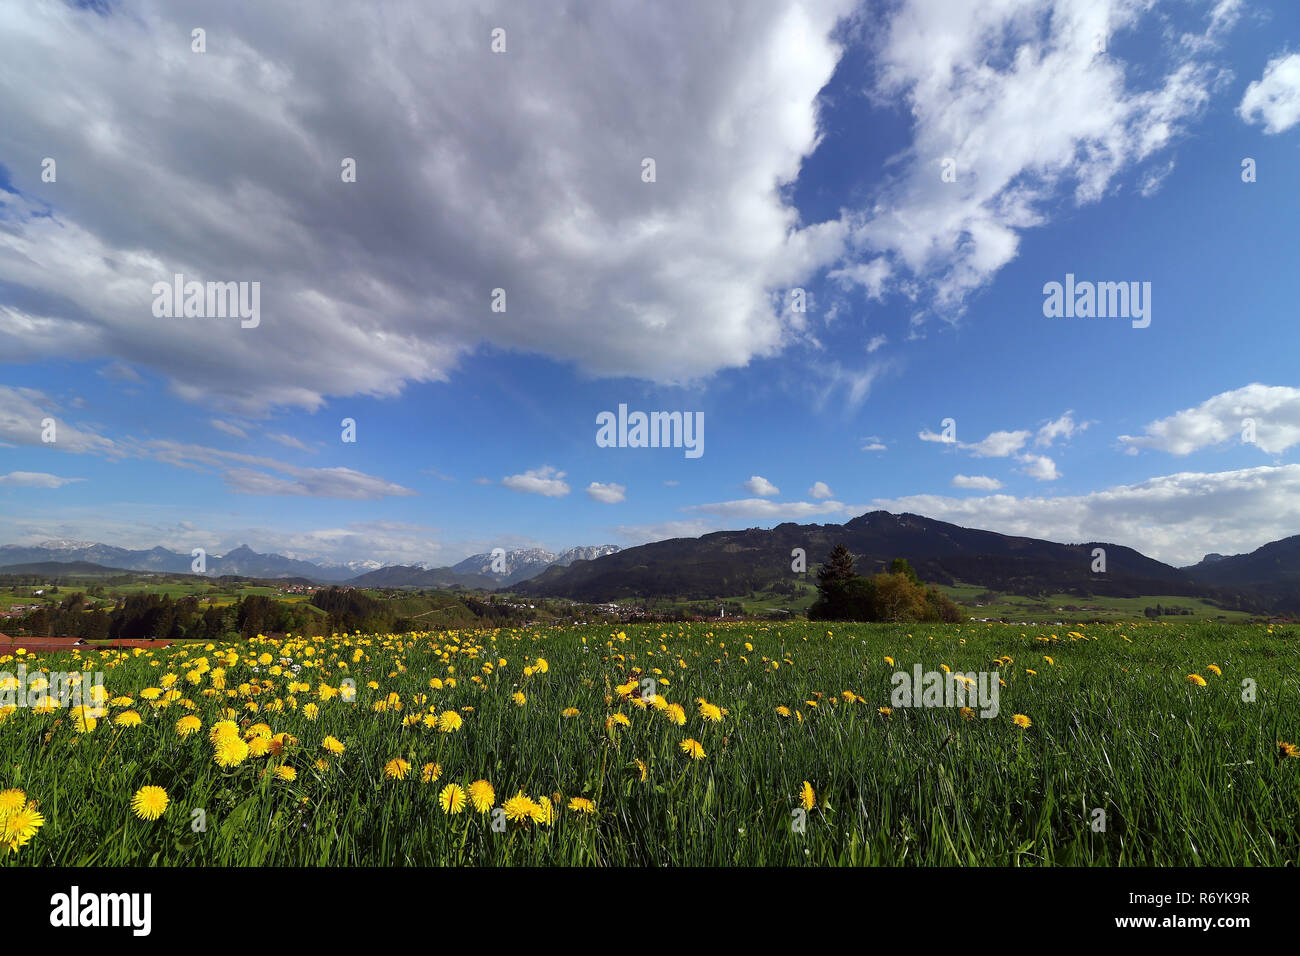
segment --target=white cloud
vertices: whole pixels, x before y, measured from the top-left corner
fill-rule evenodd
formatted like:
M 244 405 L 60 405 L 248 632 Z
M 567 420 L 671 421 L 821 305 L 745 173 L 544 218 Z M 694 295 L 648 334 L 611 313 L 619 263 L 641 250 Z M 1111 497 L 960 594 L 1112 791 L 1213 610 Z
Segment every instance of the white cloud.
M 985 439 L 973 444 L 959 443 L 959 447 L 971 453 L 973 457 L 985 458 L 996 457 L 1009 457 L 1021 449 L 1030 436 L 1028 431 L 1019 430 L 1017 431 L 996 431 L 989 434 Z
M 1201 404 L 1148 424 L 1144 436 L 1121 435 L 1118 439 L 1134 451 L 1145 448 L 1182 455 L 1230 441 L 1242 441 L 1246 418 L 1254 421 L 1255 445 L 1268 454 L 1280 454 L 1300 442 L 1300 388 L 1253 383 L 1244 387 L 1216 395 Z
M 1280 55 L 1269 61 L 1260 80 L 1253 81 L 1247 88 L 1237 112 L 1246 123 L 1253 124 L 1263 122 L 1265 134 L 1275 134 L 1285 131 L 1300 121 L 1300 52 L 1287 55 Z
M 1025 474 L 1039 481 L 1052 481 L 1058 479 L 1060 475 L 1055 463 L 1051 457 L 1028 454 L 1017 457 L 1024 465 L 1021 471 Z
M 44 447 L 48 449 L 76 453 L 98 453 L 119 458 L 126 453 L 112 441 L 85 428 L 79 428 L 54 414 L 59 405 L 52 399 L 35 389 L 0 386 L 0 441 L 18 445 Z M 54 420 L 53 441 L 48 443 L 42 439 L 48 431 L 43 423 L 47 419 Z
M 887 451 L 887 446 L 879 441 L 867 440 L 867 443 L 862 446 L 862 451 L 878 452 Z
M 988 491 L 998 490 L 1003 486 L 1001 481 L 995 478 L 987 476 L 969 476 L 958 474 L 951 481 L 952 486 L 958 488 Z
M 230 436 L 242 439 L 248 439 L 248 434 L 244 429 L 235 424 L 218 419 L 211 419 L 210 424 L 216 429 Z
M 780 489 L 763 477 L 755 475 L 747 481 L 743 483 L 743 487 L 752 495 L 767 497 L 778 495 Z
M 809 279 L 842 253 L 843 223 L 803 224 L 786 191 L 819 141 L 817 98 L 841 58 L 832 32 L 855 0 L 723 0 L 623 6 L 593 3 L 566 17 L 540 5 L 488 5 L 451 30 L 446 4 L 409 4 L 394 10 L 334 0 L 314 10 L 332 28 L 309 30 L 277 4 L 217 4 L 201 11 L 210 46 L 203 56 L 190 53 L 191 6 L 124 0 L 104 16 L 63 3 L 13 5 L 0 24 L 0 53 L 9 83 L 0 106 L 0 150 L 18 193 L 0 193 L 0 282 L 16 292 L 0 310 L 7 360 L 110 357 L 166 376 L 175 395 L 256 416 L 275 404 L 317 410 L 329 395 L 394 396 L 409 382 L 445 380 L 466 353 L 485 345 L 535 352 L 578 364 L 586 373 L 681 383 L 777 353 L 798 330 L 773 304 L 772 293 Z M 260 281 L 262 322 L 248 330 L 232 319 L 154 319 L 151 285 L 176 273 L 202 281 Z M 38 180 L 45 155 L 60 159 L 57 191 Z M 489 26 L 508 25 L 507 53 L 490 52 Z M 357 159 L 357 182 L 341 181 L 342 158 Z M 495 287 L 507 290 L 507 313 L 489 309 Z M 641 181 L 645 156 L 657 162 L 655 183 Z M 20 198 L 40 194 L 48 209 Z
M 926 429 L 917 434 L 921 441 L 953 445 L 977 458 L 1010 457 L 1019 451 L 1032 434 L 1028 431 L 1022 430 L 1011 431 L 1003 430 L 992 432 L 979 442 L 971 443 L 962 442 L 953 437 Z
M 346 467 L 304 468 L 268 458 L 168 440 L 152 440 L 132 448 L 135 454 L 187 469 L 201 471 L 212 469 L 220 471 L 228 489 L 235 494 L 260 495 L 279 495 L 357 500 L 375 500 L 392 496 L 411 496 L 417 493 L 393 482 Z
M 809 488 L 808 494 L 815 499 L 827 499 L 833 497 L 833 493 L 827 484 L 821 481 L 817 481 Z
M 876 500 L 872 506 L 895 512 L 911 512 L 966 526 L 1069 543 L 1108 541 L 1134 548 L 1161 561 L 1177 565 L 1196 563 L 1208 551 L 1228 554 L 1248 552 L 1268 542 L 1300 532 L 1300 465 L 1283 465 L 1213 473 L 1180 473 L 1076 496 L 1024 497 L 1002 494 L 962 498 L 926 495 Z
M 1042 447 L 1049 447 L 1058 439 L 1071 439 L 1076 431 L 1082 432 L 1088 427 L 1089 423 L 1076 423 L 1073 418 L 1073 410 L 1067 410 L 1062 416 L 1041 426 L 1038 430 L 1035 439 L 1035 445 Z
M 887 344 L 887 336 L 881 334 L 871 337 L 866 346 L 866 351 L 870 354 Z
M 682 511 L 706 513 L 723 519 L 756 518 L 770 519 L 781 518 L 789 520 L 819 515 L 832 515 L 845 513 L 845 505 L 833 500 L 816 503 L 806 502 L 778 502 L 762 498 L 749 498 L 684 507 Z
M 625 486 L 614 483 L 605 483 L 593 482 L 585 489 L 588 496 L 593 500 L 609 504 L 619 503 L 625 501 Z
M 960 314 L 966 295 L 983 286 L 1018 254 L 1021 233 L 1045 222 L 1061 193 L 1072 189 L 1076 205 L 1100 200 L 1120 173 L 1140 165 L 1171 143 L 1206 105 L 1215 71 L 1197 58 L 1203 51 L 1170 42 L 1167 65 L 1159 64 L 1159 51 L 1144 43 L 1142 72 L 1124 62 L 1114 36 L 1133 30 L 1154 4 L 1129 0 L 1000 0 L 993 2 L 914 0 L 902 3 L 888 23 L 872 23 L 879 57 L 874 98 L 882 104 L 901 104 L 914 128 L 911 147 L 892 164 L 893 178 L 880 190 L 873 207 L 848 213 L 854 261 L 885 262 L 866 287 L 872 295 L 904 290 L 908 282 L 922 284 L 928 308 L 950 318 Z M 956 181 L 943 181 L 943 162 L 955 161 Z M 1104 54 L 1096 49 L 1100 37 L 1109 37 Z M 846 269 L 842 278 L 856 280 L 857 270 Z
M 1175 162 L 1171 160 L 1164 165 L 1152 167 L 1143 174 L 1139 183 L 1139 192 L 1144 198 L 1148 198 L 1156 194 L 1175 167 Z
M 84 481 L 84 478 L 66 478 L 46 473 L 15 471 L 4 475 L 0 475 L 0 486 L 41 488 L 54 489 L 72 483 Z
M 615 527 L 612 531 L 620 543 L 626 546 L 632 546 L 666 539 L 695 537 L 715 531 L 724 530 L 723 523 L 709 519 L 696 519 L 667 521 L 643 525 L 625 525 Z
M 542 468 L 528 470 L 521 474 L 506 477 L 501 481 L 504 486 L 520 492 L 541 495 L 547 497 L 562 497 L 569 494 L 570 486 L 562 480 L 566 473 L 551 466 L 543 466 Z
M 290 435 L 281 433 L 267 433 L 266 437 L 284 446 L 303 451 L 311 451 L 311 449 L 298 439 Z

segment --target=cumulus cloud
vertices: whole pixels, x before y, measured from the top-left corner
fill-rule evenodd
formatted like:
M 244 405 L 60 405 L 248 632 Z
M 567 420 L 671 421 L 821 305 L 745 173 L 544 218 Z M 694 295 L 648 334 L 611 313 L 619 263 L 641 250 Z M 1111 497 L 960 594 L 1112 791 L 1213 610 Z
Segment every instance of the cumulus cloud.
M 520 474 L 505 477 L 502 481 L 503 485 L 516 491 L 548 497 L 562 497 L 569 494 L 570 486 L 562 480 L 566 473 L 551 466 L 544 466 L 540 468 L 528 470 Z
M 1009 457 L 1021 449 L 1030 436 L 1029 431 L 996 431 L 989 434 L 985 439 L 973 444 L 959 443 L 959 447 L 971 453 L 973 457 L 987 458 L 992 457 Z
M 747 481 L 743 483 L 743 487 L 752 495 L 764 497 L 770 497 L 779 494 L 779 489 L 773 484 L 763 477 L 755 475 Z
M 1265 134 L 1277 134 L 1290 128 L 1300 121 L 1300 52 L 1287 55 L 1280 55 L 1269 61 L 1261 78 L 1249 84 L 1238 108 L 1238 113 L 1244 121 L 1250 124 L 1263 123 Z
M 1201 404 L 1148 424 L 1143 436 L 1120 435 L 1119 440 L 1135 453 L 1140 449 L 1154 449 L 1180 456 L 1232 440 L 1241 441 L 1250 421 L 1254 427 L 1254 444 L 1266 453 L 1278 455 L 1300 442 L 1300 388 L 1253 383 L 1244 387 L 1215 395 Z
M 1028 454 L 1028 455 L 1018 456 L 1018 460 L 1025 466 L 1020 470 L 1025 474 L 1039 481 L 1052 481 L 1058 479 L 1060 475 L 1054 460 L 1046 456 Z
M 1283 465 L 1210 473 L 1178 473 L 1077 496 L 1024 497 L 1002 494 L 960 498 L 937 495 L 921 495 L 876 500 L 872 506 L 895 512 L 911 512 L 965 526 L 1068 543 L 1107 541 L 1129 546 L 1161 561 L 1179 566 L 1195 563 L 1208 551 L 1228 554 L 1248 552 L 1268 542 L 1295 534 L 1300 530 L 1300 465 Z
M 1170 144 L 1205 107 L 1216 71 L 1203 60 L 1206 49 L 1171 42 L 1165 64 L 1136 84 L 1111 38 L 1134 29 L 1152 5 L 1124 0 L 1007 0 L 995 3 L 930 0 L 900 4 L 897 14 L 880 27 L 875 98 L 882 103 L 904 102 L 915 131 L 911 148 L 892 165 L 896 171 L 870 207 L 847 213 L 853 261 L 884 262 L 868 276 L 850 267 L 838 275 L 864 285 L 871 296 L 921 283 L 933 310 L 949 316 L 960 314 L 965 298 L 1016 257 L 1023 231 L 1046 222 L 1054 200 L 1071 191 L 1077 205 L 1100 200 L 1120 173 L 1141 166 Z M 1227 9 L 1206 31 L 1222 31 L 1231 13 Z M 945 165 L 956 174 L 944 181 Z
M 619 503 L 625 501 L 625 486 L 614 483 L 593 482 L 585 489 L 588 496 L 593 500 L 609 504 Z
M 988 491 L 998 490 L 1003 486 L 1001 481 L 995 478 L 987 476 L 970 476 L 958 474 L 951 481 L 952 486 L 958 488 Z
M 833 493 L 827 484 L 821 481 L 817 481 L 809 488 L 808 494 L 815 499 L 828 499 L 833 497 Z
M 1035 445 L 1042 447 L 1049 447 L 1058 439 L 1071 439 L 1076 431 L 1081 432 L 1087 429 L 1089 423 L 1076 423 L 1073 418 L 1073 410 L 1067 410 L 1062 416 L 1041 426 L 1038 430 L 1035 439 Z
M 1003 430 L 993 432 L 980 441 L 973 443 L 962 442 L 949 435 L 925 429 L 918 434 L 918 438 L 923 441 L 954 445 L 958 448 L 969 453 L 974 457 L 984 458 L 997 457 L 1008 457 L 1018 452 L 1029 438 L 1031 433 L 1024 430 L 1009 431 Z
M 55 489 L 71 483 L 84 481 L 84 478 L 66 478 L 46 473 L 15 471 L 4 475 L 0 475 L 0 486 L 40 488 Z
M 795 329 L 771 294 L 813 276 L 842 253 L 844 224 L 801 222 L 786 190 L 819 140 L 817 99 L 842 54 L 832 34 L 855 0 L 727 0 L 629 5 L 587 4 L 562 17 L 540 5 L 482 3 L 453 30 L 441 5 L 325 3 L 315 13 L 330 29 L 307 29 L 297 12 L 279 4 L 121 1 L 96 12 L 70 3 L 16 5 L 0 23 L 0 46 L 10 82 L 0 105 L 0 149 L 16 192 L 0 192 L 0 283 L 9 291 L 0 311 L 0 340 L 9 359 L 109 357 L 163 374 L 177 395 L 258 416 L 276 404 L 316 410 L 329 395 L 397 395 L 408 382 L 445 380 L 467 351 L 486 345 L 543 353 L 593 373 L 682 383 L 779 352 Z M 154 318 L 152 286 L 177 274 L 201 281 L 260 281 L 262 323 L 246 330 L 234 319 Z M 38 180 L 45 155 L 60 162 L 56 189 Z M 200 21 L 208 33 L 207 53 L 190 52 L 190 29 Z M 507 53 L 490 51 L 490 29 L 507 26 Z M 344 159 L 356 160 L 356 182 L 341 180 Z M 506 313 L 491 311 L 494 289 L 506 293 Z M 656 162 L 655 182 L 642 181 L 645 158 Z
M 921 441 L 949 444 L 957 444 L 956 439 L 949 434 L 937 433 L 929 429 L 925 429 L 918 433 L 918 437 Z
M 763 498 L 751 498 L 689 506 L 682 511 L 705 513 L 725 519 L 759 518 L 768 519 L 780 518 L 790 520 L 820 515 L 835 515 L 845 512 L 845 504 L 832 500 L 817 502 L 778 502 Z

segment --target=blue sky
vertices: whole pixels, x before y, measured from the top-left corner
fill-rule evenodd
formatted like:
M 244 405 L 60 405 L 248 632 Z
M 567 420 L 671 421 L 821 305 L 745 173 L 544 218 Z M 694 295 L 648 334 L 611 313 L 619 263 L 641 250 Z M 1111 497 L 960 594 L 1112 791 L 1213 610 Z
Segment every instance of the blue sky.
M 545 19 L 517 4 L 439 17 L 429 5 L 338 12 L 329 31 L 308 31 L 283 12 L 124 1 L 90 8 L 52 4 L 0 14 L 0 543 L 71 539 L 221 552 L 241 543 L 320 561 L 445 564 L 490 548 L 621 543 L 794 521 L 841 522 L 875 507 L 1063 541 L 1113 540 L 1178 565 L 1300 533 L 1300 332 L 1293 321 L 1300 192 L 1300 22 L 1289 4 L 1226 0 L 1143 3 L 1060 0 L 724 3 Z M 703 412 L 705 452 L 596 446 L 596 415 L 623 403 L 631 410 Z M 261 321 L 153 315 L 153 283 L 180 271 L 194 279 L 261 283 Z M 1045 317 L 1045 283 L 1078 280 L 1151 283 L 1151 320 Z M 811 296 L 805 314 L 787 308 L 794 287 Z M 356 158 L 357 182 L 341 181 L 340 158 Z M 506 52 L 489 50 L 493 27 L 507 30 Z M 356 420 L 356 443 L 341 442 L 341 419 Z M 493 288 L 507 290 L 506 312 L 489 309 Z M 641 181 L 644 157 L 656 159 L 655 182 Z M 57 421 L 56 441 L 42 441 L 42 419 Z M 948 418 L 956 440 L 933 441 Z

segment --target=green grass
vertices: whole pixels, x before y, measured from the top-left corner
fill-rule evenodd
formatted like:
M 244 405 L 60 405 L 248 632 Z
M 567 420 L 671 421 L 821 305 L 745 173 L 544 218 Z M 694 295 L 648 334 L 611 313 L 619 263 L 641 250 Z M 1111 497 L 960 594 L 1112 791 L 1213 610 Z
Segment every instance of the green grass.
M 959 584 L 952 586 L 939 586 L 941 591 L 960 605 L 969 617 L 1037 621 L 1090 621 L 1098 619 L 1120 622 L 1125 620 L 1144 619 L 1144 608 L 1157 606 L 1190 609 L 1191 615 L 1164 615 L 1159 619 L 1174 622 L 1194 620 L 1214 620 L 1221 617 L 1230 621 L 1248 621 L 1254 616 L 1245 612 L 1223 609 L 1198 598 L 1173 595 L 1158 595 L 1123 598 L 1099 596 L 1083 596 L 1060 593 L 1038 598 L 1009 594 L 998 594 L 991 600 L 983 600 L 989 589 L 980 586 Z
M 145 722 L 125 729 L 105 718 L 91 734 L 75 734 L 68 714 L 16 710 L 0 723 L 0 787 L 23 788 L 47 820 L 29 844 L 2 857 L 5 865 L 395 865 L 399 864 L 752 865 L 1294 865 L 1300 855 L 1300 759 L 1279 758 L 1275 741 L 1300 742 L 1295 630 L 1254 625 L 1148 622 L 1071 628 L 987 625 L 827 625 L 806 622 L 582 627 L 237 644 L 224 689 L 212 694 L 211 671 L 191 685 L 184 676 L 199 656 L 215 667 L 225 645 L 86 656 L 86 669 L 105 669 L 109 694 L 130 694 Z M 892 676 L 919 663 L 925 670 L 997 671 L 1003 680 L 997 717 L 965 720 L 951 707 L 877 709 L 891 704 Z M 497 808 L 514 793 L 559 795 L 553 826 L 510 824 L 497 833 L 490 814 L 446 815 L 436 803 L 441 787 L 483 778 L 495 786 Z M 225 705 L 243 709 L 252 698 L 261 711 L 242 710 L 241 724 L 264 722 L 299 739 L 281 758 L 250 758 L 229 771 L 215 766 L 207 733 Z M 204 730 L 181 740 L 173 729 L 182 705 L 157 710 L 137 694 L 172 673 L 194 706 Z M 615 688 L 632 676 L 655 679 L 660 696 L 685 708 L 685 727 L 620 696 Z M 145 784 L 165 786 L 173 802 L 161 820 L 142 822 L 128 811 L 132 793 Z M 253 657 L 292 657 L 313 689 L 293 692 Z M 404 716 L 463 709 L 464 727 L 453 733 L 403 725 Z M 347 677 L 358 682 L 357 701 L 316 700 L 320 682 L 336 687 Z M 316 770 L 327 733 L 346 743 L 345 755 Z M 815 790 L 816 806 L 793 831 L 804 780 Z M 384 764 L 397 756 L 412 764 L 406 780 L 384 780 Z M 700 696 L 728 711 L 719 724 L 704 720 L 695 701 Z M 371 704 L 391 692 L 401 696 L 403 710 L 376 713 Z M 298 770 L 290 783 L 258 771 L 281 762 Z M 588 817 L 566 808 L 575 795 L 592 799 L 598 812 Z M 708 756 L 691 761 L 678 746 L 686 737 L 700 741 Z M 419 781 L 426 761 L 443 768 L 435 785 Z M 239 685 L 253 679 L 273 685 L 258 695 Z M 428 679 L 454 676 L 458 684 L 431 690 Z M 606 727 L 614 713 L 626 714 L 628 727 Z M 202 808 L 207 828 L 195 832 L 193 811 Z M 66 669 L 67 656 L 44 659 L 51 669 Z M 1245 680 L 1254 681 L 1256 698 L 1242 700 Z M 1029 729 L 1015 727 L 1013 713 L 1031 717 Z M 1105 813 L 1105 830 L 1093 831 L 1098 808 Z M 303 710 L 310 701 L 321 709 L 313 722 Z M 523 675 L 542 656 L 549 668 Z

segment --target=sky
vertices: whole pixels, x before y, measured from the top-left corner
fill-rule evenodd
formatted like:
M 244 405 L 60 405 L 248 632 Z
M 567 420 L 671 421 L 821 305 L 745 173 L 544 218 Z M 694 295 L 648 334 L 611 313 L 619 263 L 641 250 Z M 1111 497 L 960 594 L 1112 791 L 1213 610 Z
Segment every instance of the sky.
M 876 508 L 1064 542 L 1113 541 L 1178 566 L 1300 533 L 1300 330 L 1295 317 L 1300 186 L 1300 12 L 1290 0 L 726 0 L 665 2 L 216 4 L 172 0 L 0 4 L 0 544 L 73 540 L 219 554 L 240 544 L 320 562 L 444 565 L 495 548 L 621 544 L 790 522 L 839 523 Z M 598 416 L 620 409 L 703 419 L 696 450 L 599 441 Z M 183 282 L 241 284 L 243 313 L 167 301 L 177 273 Z M 1051 283 L 1108 288 L 1116 316 L 1052 310 Z

